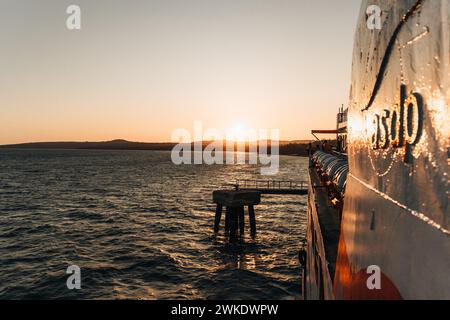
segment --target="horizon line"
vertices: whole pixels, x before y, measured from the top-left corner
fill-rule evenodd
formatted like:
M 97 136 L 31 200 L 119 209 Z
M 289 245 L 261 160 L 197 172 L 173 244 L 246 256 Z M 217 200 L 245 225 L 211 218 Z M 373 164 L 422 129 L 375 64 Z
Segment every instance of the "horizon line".
M 84 140 L 75 140 L 45 141 L 34 141 L 11 143 L 6 143 L 0 144 L 0 146 L 9 146 L 29 144 L 35 144 L 58 143 L 115 143 L 129 143 L 152 144 L 181 144 L 184 142 L 162 141 L 135 141 L 123 139 L 113 139 L 111 140 L 100 140 L 96 141 Z M 222 141 L 223 142 L 246 143 L 258 142 L 267 141 L 275 141 L 271 139 L 263 139 L 248 141 L 249 140 L 240 141 L 223 139 L 221 140 L 201 140 L 186 142 L 184 143 L 202 143 L 209 142 L 209 143 Z M 314 139 L 286 139 L 284 140 L 280 139 L 279 142 L 289 143 L 309 142 L 314 141 Z

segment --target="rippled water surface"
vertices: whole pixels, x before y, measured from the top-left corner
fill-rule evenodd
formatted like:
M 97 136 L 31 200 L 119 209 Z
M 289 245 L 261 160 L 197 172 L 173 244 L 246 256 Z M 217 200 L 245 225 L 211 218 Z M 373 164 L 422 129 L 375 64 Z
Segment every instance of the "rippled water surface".
M 258 234 L 254 241 L 247 234 L 244 242 L 236 245 L 227 244 L 222 229 L 216 239 L 213 234 L 214 206 L 212 202 L 212 191 L 238 179 L 268 179 L 259 175 L 259 169 L 253 165 L 215 166 L 176 166 L 171 163 L 169 152 L 143 151 L 34 150 L 0 150 L 0 298 L 155 299 L 294 299 L 299 297 L 300 283 L 297 254 L 306 226 L 306 196 L 263 196 L 262 204 L 256 207 Z M 280 173 L 271 179 L 306 180 L 307 159 L 281 156 Z M 81 267 L 82 290 L 67 290 L 65 269 L 72 263 Z

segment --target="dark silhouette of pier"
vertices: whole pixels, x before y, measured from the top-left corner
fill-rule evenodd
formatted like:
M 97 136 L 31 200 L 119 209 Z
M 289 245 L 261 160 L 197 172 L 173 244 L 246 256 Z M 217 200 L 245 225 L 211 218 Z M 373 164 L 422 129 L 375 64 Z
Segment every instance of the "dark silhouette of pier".
M 300 182 L 277 180 L 237 180 L 235 184 L 231 185 L 235 188 L 228 190 L 217 190 L 213 192 L 213 202 L 216 203 L 216 208 L 214 226 L 214 232 L 218 234 L 223 209 L 225 206 L 225 232 L 231 242 L 235 242 L 238 238 L 238 233 L 243 238 L 245 227 L 245 207 L 248 208 L 250 227 L 252 237 L 256 237 L 256 221 L 254 207 L 261 203 L 261 194 L 286 195 L 306 195 L 308 192 L 308 183 L 304 182 Z

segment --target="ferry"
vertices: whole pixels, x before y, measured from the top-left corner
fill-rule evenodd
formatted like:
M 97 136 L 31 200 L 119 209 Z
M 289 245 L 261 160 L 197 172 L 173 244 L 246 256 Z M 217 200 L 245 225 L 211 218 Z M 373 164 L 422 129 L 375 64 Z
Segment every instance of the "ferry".
M 308 197 L 308 224 L 306 241 L 300 255 L 304 267 L 302 280 L 303 298 L 307 300 L 373 300 L 450 299 L 450 234 L 449 189 L 450 137 L 450 0 L 370 0 L 362 3 L 353 52 L 352 78 L 348 108 L 339 110 L 336 127 L 331 130 L 314 130 L 312 135 L 332 134 L 336 142 L 332 148 L 320 140 L 312 149 L 310 157 Z M 367 8 L 374 5 L 380 8 L 381 29 L 369 28 Z

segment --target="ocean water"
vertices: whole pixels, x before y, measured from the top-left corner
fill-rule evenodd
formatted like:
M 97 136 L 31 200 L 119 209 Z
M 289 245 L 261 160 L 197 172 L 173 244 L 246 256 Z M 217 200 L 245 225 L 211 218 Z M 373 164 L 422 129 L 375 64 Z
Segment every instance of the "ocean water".
M 223 234 L 223 223 L 218 237 L 213 234 L 214 206 L 212 202 L 212 191 L 238 179 L 268 179 L 260 176 L 259 168 L 253 165 L 175 166 L 170 159 L 170 152 L 155 151 L 51 150 L 0 150 L 0 299 L 278 299 L 297 299 L 300 293 L 298 250 L 306 229 L 306 196 L 263 196 L 261 204 L 255 207 L 258 232 L 256 239 L 251 239 L 248 231 L 242 243 L 228 244 Z M 307 158 L 280 156 L 280 173 L 269 178 L 306 181 Z M 81 268 L 81 290 L 68 290 L 66 268 L 73 263 Z

